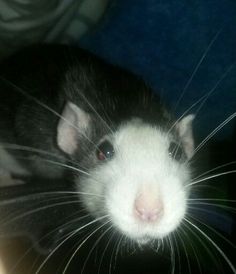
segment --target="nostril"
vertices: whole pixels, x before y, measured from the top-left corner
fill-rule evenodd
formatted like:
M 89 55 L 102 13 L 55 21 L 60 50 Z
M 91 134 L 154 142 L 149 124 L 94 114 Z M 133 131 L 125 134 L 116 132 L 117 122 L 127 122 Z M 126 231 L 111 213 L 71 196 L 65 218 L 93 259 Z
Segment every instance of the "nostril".
M 162 202 L 158 200 L 148 201 L 144 199 L 142 198 L 144 197 L 138 197 L 140 198 L 136 199 L 134 207 L 135 209 L 135 214 L 140 220 L 148 222 L 152 222 L 156 221 L 160 219 L 163 213 L 163 206 Z

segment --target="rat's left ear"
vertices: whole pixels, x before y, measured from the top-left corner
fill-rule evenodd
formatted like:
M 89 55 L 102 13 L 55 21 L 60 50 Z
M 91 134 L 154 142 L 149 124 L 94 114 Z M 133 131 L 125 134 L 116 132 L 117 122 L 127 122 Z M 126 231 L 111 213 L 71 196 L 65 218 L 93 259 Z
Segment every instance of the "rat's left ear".
M 60 149 L 66 153 L 71 155 L 80 148 L 83 138 L 89 138 L 90 131 L 91 127 L 91 118 L 89 114 L 79 107 L 71 102 L 67 102 L 64 108 L 59 121 L 57 128 L 57 143 Z
M 183 117 L 176 125 L 176 129 L 182 141 L 183 147 L 187 156 L 188 160 L 189 159 L 193 156 L 194 150 L 194 143 L 192 127 L 192 123 L 195 117 L 195 115 L 191 114 L 190 115 Z

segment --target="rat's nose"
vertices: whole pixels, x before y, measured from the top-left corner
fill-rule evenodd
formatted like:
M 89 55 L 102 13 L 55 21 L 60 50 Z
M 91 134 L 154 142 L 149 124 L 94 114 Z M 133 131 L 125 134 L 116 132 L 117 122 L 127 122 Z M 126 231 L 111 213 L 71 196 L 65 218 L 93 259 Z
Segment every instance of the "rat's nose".
M 159 197 L 157 198 L 149 193 L 150 194 L 144 193 L 143 193 L 137 197 L 134 204 L 134 211 L 137 218 L 142 221 L 147 222 L 154 222 L 159 220 L 163 214 L 163 204 Z

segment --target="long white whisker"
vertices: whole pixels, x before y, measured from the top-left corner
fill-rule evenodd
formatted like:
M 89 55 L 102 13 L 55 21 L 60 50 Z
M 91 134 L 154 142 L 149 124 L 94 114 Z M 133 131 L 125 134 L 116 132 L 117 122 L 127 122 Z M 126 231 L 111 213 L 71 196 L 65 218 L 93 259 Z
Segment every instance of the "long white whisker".
M 40 155 L 50 156 L 59 160 L 62 160 L 75 165 L 77 168 L 79 170 L 75 170 L 88 175 L 89 174 L 85 172 L 87 171 L 78 168 L 79 167 L 78 162 L 74 161 L 70 159 L 66 159 L 63 157 L 59 155 L 52 153 L 39 149 L 32 147 L 15 144 L 12 144 L 4 142 L 0 142 L 0 147 L 7 149 L 14 150 L 18 150 L 30 152 L 34 153 L 38 153 Z M 55 164 L 61 165 L 61 166 L 66 168 L 75 169 L 75 167 L 64 164 L 60 162 L 56 162 L 52 160 L 46 159 L 39 159 L 39 160 Z M 23 159 L 31 161 L 33 161 L 33 159 L 29 159 L 28 157 L 20 156 L 16 156 L 16 159 Z
M 50 254 L 46 257 L 39 267 L 35 273 L 35 274 L 39 274 L 39 273 L 44 266 L 47 262 L 58 249 L 67 241 L 80 231 L 85 228 L 107 217 L 107 215 L 100 217 L 88 223 L 77 229 L 71 233 L 58 245 L 54 248 Z
M 168 240 L 170 247 L 171 261 L 171 273 L 174 274 L 175 270 L 175 259 L 176 261 L 175 256 L 174 249 L 170 236 L 166 237 L 168 238 Z
M 179 231 L 180 229 L 181 231 L 185 236 L 188 240 L 188 242 L 190 245 L 192 249 L 197 262 L 197 263 L 200 273 L 202 273 L 201 265 L 195 249 L 192 243 L 191 239 L 187 233 L 185 231 L 183 227 L 179 227 Z M 179 234 L 179 238 L 182 239 L 182 238 Z
M 177 242 L 177 238 L 176 240 L 177 237 L 176 238 L 175 233 L 173 233 L 173 237 L 176 248 L 178 261 L 178 265 L 179 273 L 181 273 L 181 266 L 180 251 L 179 246 Z M 158 249 L 157 249 L 158 251 L 160 247 L 159 245 L 159 241 L 158 244 Z M 178 234 L 178 231 L 176 231 L 177 236 Z
M 194 157 L 196 154 L 208 141 L 210 139 L 219 131 L 228 123 L 233 119 L 236 117 L 236 112 L 235 112 L 232 114 L 213 130 L 195 149 L 192 157 Z
M 71 197 L 71 194 L 64 194 L 63 196 L 57 197 L 50 197 L 46 200 L 44 200 L 42 201 L 41 199 L 34 203 L 33 206 L 38 207 L 37 210 L 38 209 L 42 208 L 40 207 L 39 207 L 42 203 L 49 202 L 57 201 L 58 202 L 59 200 L 61 204 L 62 200 L 64 200 L 73 199 L 71 198 L 77 199 L 77 197 L 75 196 Z M 17 212 L 18 214 L 17 209 L 21 210 L 21 208 L 17 203 L 17 208 L 14 209 L 12 213 L 14 213 L 12 214 L 8 213 L 6 219 L 5 217 L 6 221 L 8 218 L 8 220 L 12 218 L 11 214 L 12 215 L 13 215 L 14 217 Z M 6 224 L 3 222 L 5 221 L 2 217 L 1 224 L 2 225 Z M 31 202 L 30 207 L 32 207 L 32 204 Z M 6 223 L 8 223 L 7 220 Z M 50 204 L 53 205 L 55 204 Z
M 236 248 L 236 245 L 235 245 L 220 233 L 216 230 L 210 226 L 203 222 L 199 220 L 199 218 L 194 217 L 193 214 L 189 214 L 190 217 L 199 223 L 206 227 L 214 233 L 219 237 L 229 244 L 231 246 L 234 248 Z
M 198 184 L 198 183 L 209 180 L 215 178 L 225 175 L 229 174 L 236 173 L 236 170 L 231 170 L 229 171 L 223 172 L 218 174 L 212 175 L 202 179 L 200 179 L 194 182 L 192 182 L 186 185 L 185 187 L 187 187 Z
M 65 160 L 65 158 L 59 155 L 52 153 L 51 153 L 47 151 L 32 147 L 23 145 L 13 144 L 5 142 L 0 142 L 0 147 L 8 149 L 16 150 L 20 150 L 29 152 L 33 152 L 36 153 L 53 157 L 58 159 Z M 71 161 L 73 163 L 77 163 L 72 161 Z
M 184 111 L 182 115 L 175 121 L 168 131 L 167 134 L 169 134 L 172 130 L 183 117 L 188 113 L 197 105 L 200 103 L 206 99 L 204 98 L 209 98 L 209 96 L 213 94 L 213 93 L 216 89 L 217 87 L 224 78 L 221 78 L 220 81 L 217 82 L 217 86 L 214 86 L 209 92 L 205 94 L 201 97 L 194 103 L 188 108 Z
M 90 176 L 90 173 L 87 172 L 79 168 L 75 167 L 65 164 L 56 162 L 51 160 L 43 159 L 42 160 L 42 161 L 50 163 L 58 166 L 63 167 L 67 169 L 68 169 L 79 172 L 80 173 L 84 174 L 88 176 Z
M 217 191 L 215 192 L 219 191 L 219 187 L 214 186 L 207 184 L 198 184 L 191 186 L 192 191 L 195 190 L 204 189 L 204 191 L 210 191 L 208 190 Z
M 87 172 L 77 167 L 72 166 L 70 165 L 55 161 L 47 159 L 43 159 L 43 158 L 41 159 L 37 159 L 37 161 L 48 163 L 57 166 L 55 167 L 60 167 L 66 169 L 67 169 L 81 173 L 85 175 L 90 176 L 90 173 Z M 33 159 L 23 156 L 17 156 L 14 158 L 19 159 L 23 159 L 27 161 L 34 161 Z M 78 166 L 78 164 L 75 165 Z
M 92 193 L 77 191 L 53 191 L 49 192 L 41 192 L 37 193 L 29 194 L 19 197 L 11 199 L 7 199 L 6 201 L 1 201 L 0 203 L 0 207 L 5 205 L 17 202 L 24 202 L 30 199 L 34 199 L 41 195 L 45 196 L 56 195 L 60 195 L 65 194 L 78 196 L 79 195 L 90 195 L 98 197 L 104 198 L 104 195 L 101 195 Z M 58 199 L 61 197 L 57 197 Z
M 181 242 L 184 249 L 184 251 L 187 261 L 189 272 L 190 273 L 192 273 L 191 268 L 190 261 L 186 247 L 184 242 L 182 238 L 179 236 L 179 238 Z
M 229 199 L 225 199 L 211 198 L 189 198 L 186 200 L 191 202 L 194 201 L 213 201 L 226 202 L 230 202 L 235 203 L 236 201 L 236 200 Z
M 118 254 L 120 250 L 121 245 L 124 238 L 124 235 L 122 235 L 121 234 L 120 239 L 117 245 L 117 247 L 115 253 L 114 264 L 113 269 L 114 269 L 117 263 Z M 113 273 L 111 271 L 111 266 L 110 264 L 109 270 L 109 274 Z
M 228 166 L 236 164 L 236 161 L 232 161 L 227 163 L 226 163 L 213 168 L 199 175 L 192 179 L 192 181 L 194 181 L 205 175 L 217 170 L 222 168 Z
M 84 99 L 84 100 L 92 110 L 99 118 L 103 124 L 107 127 L 112 134 L 114 134 L 113 130 L 111 128 L 105 121 L 97 111 L 88 100 L 85 95 L 84 95 L 81 93 L 78 94 Z
M 111 256 L 111 259 L 109 265 L 109 274 L 113 273 L 112 272 L 112 267 L 113 257 L 114 259 L 113 269 L 115 269 L 116 263 L 116 256 L 119 251 L 119 246 L 121 242 L 122 238 L 122 236 L 118 237 L 118 238 L 115 244 L 114 245 Z M 114 234 L 116 233 L 115 231 Z
M 70 218 L 73 216 L 78 215 L 81 217 L 68 221 L 68 222 L 63 224 L 52 230 L 38 240 L 38 244 L 39 243 L 43 240 L 57 231 L 61 230 L 68 227 L 74 223 L 82 220 L 90 216 L 89 214 L 82 216 L 82 217 L 80 216 L 81 212 L 82 211 L 76 212 L 76 214 L 71 215 Z M 14 273 L 13 272 L 24 259 L 34 248 L 33 246 L 28 249 L 27 250 L 19 259 L 14 265 L 11 269 L 9 273 L 8 274 Z
M 199 242 L 205 249 L 208 254 L 212 260 L 216 265 L 219 265 L 217 260 L 216 259 L 214 255 L 203 240 L 198 236 L 197 232 L 199 233 L 198 231 L 194 231 L 194 228 L 190 227 L 188 223 L 187 224 L 185 220 L 184 219 L 185 223 L 184 221 L 183 224 L 186 228 L 187 229 L 192 233 Z
M 104 223 L 97 228 L 84 239 L 79 245 L 73 253 L 67 263 L 63 270 L 62 274 L 65 274 L 68 269 L 69 266 L 73 259 L 80 249 L 87 241 L 90 238 L 99 230 L 103 227 L 108 223 L 110 222 L 109 219 L 108 221 Z M 81 271 L 81 274 L 83 273 L 84 266 Z M 90 252 L 89 253 L 90 255 Z M 86 260 L 87 262 L 87 259 Z
M 173 124 L 168 131 L 167 134 L 169 134 L 172 130 L 183 117 L 191 110 L 197 105 L 202 102 L 206 102 L 204 101 L 209 98 L 213 93 L 219 85 L 221 82 L 226 76 L 233 67 L 235 65 L 232 65 L 220 79 L 214 87 L 206 94 L 201 97 L 194 103 L 185 111 L 184 112 Z
M 207 47 L 203 53 L 203 54 L 200 59 L 192 73 L 185 86 L 184 87 L 182 92 L 178 99 L 175 107 L 174 110 L 176 110 L 179 104 L 187 90 L 189 86 L 192 81 L 192 80 L 196 74 L 198 70 L 208 53 L 214 43 L 218 37 L 222 30 L 222 29 L 223 28 L 219 29 L 212 39 Z
M 58 206 L 62 206 L 72 204 L 78 204 L 79 202 L 77 198 L 75 201 L 71 201 L 56 203 L 42 207 L 32 210 L 29 211 L 16 217 L 11 219 L 11 220 L 6 221 L 1 224 L 3 226 L 7 225 L 21 218 L 23 218 L 27 216 L 31 215 L 43 210 L 51 208 Z
M 227 263 L 234 274 L 235 272 L 236 274 L 236 269 L 230 260 L 217 244 L 204 232 L 186 218 L 184 218 L 184 220 L 197 230 L 200 234 L 204 236 L 216 249 L 221 255 Z
M 220 78 L 216 83 L 214 87 L 212 88 L 213 92 L 219 85 L 222 81 L 229 73 L 233 68 L 235 65 L 235 63 L 230 66 L 228 68 L 223 74 Z M 211 93 L 208 93 L 208 94 L 201 103 L 199 107 L 197 109 L 195 113 L 195 118 L 198 115 L 201 109 L 209 97 L 210 97 Z
M 101 256 L 99 265 L 98 270 L 97 274 L 98 273 L 99 274 L 101 269 L 103 259 L 110 243 L 113 238 L 115 234 L 115 232 L 114 230 L 111 236 L 110 236 L 104 249 Z M 104 235 L 111 229 L 113 228 L 112 224 L 109 229 L 106 229 L 108 230 L 104 232 Z
M 198 202 L 191 202 L 187 204 L 192 205 L 204 205 L 208 206 L 219 207 L 219 208 L 227 210 L 227 209 L 232 211 L 236 211 L 236 208 L 225 205 L 222 205 L 214 203 Z

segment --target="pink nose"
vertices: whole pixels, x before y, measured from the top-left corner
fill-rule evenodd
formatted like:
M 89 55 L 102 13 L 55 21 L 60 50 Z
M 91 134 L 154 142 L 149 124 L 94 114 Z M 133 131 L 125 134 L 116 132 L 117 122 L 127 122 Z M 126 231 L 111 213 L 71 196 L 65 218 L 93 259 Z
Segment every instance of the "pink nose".
M 163 214 L 163 204 L 161 200 L 153 197 L 144 195 L 140 195 L 135 201 L 134 207 L 135 211 L 135 215 L 142 221 L 149 222 L 154 222 L 159 220 Z

